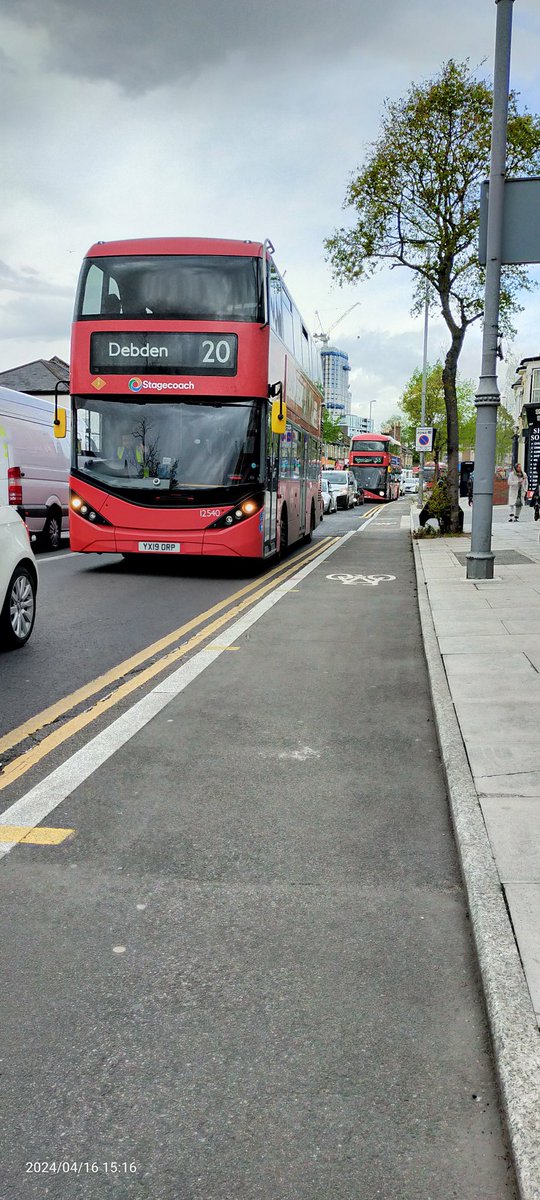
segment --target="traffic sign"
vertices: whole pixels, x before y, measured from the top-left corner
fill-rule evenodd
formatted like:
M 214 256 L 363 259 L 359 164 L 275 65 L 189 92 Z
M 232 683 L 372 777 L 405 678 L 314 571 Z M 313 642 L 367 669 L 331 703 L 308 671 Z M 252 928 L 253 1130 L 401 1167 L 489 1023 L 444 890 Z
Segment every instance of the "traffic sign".
M 433 451 L 433 437 L 434 431 L 433 427 L 427 427 L 423 426 L 416 428 L 416 450 L 427 452 Z

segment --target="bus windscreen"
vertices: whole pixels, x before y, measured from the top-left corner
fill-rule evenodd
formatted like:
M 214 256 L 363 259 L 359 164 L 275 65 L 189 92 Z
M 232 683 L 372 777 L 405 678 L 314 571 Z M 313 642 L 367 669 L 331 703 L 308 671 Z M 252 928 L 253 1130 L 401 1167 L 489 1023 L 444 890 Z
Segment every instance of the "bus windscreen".
M 369 492 L 378 491 L 385 489 L 387 469 L 374 466 L 365 466 L 361 467 L 353 464 L 350 469 L 351 469 L 359 485 Z
M 120 400 L 74 397 L 76 424 L 74 435 L 73 466 L 81 476 L 118 494 L 127 493 L 135 500 L 135 492 L 169 493 L 186 489 L 232 488 L 239 484 L 260 482 L 261 404 L 255 401 L 190 403 L 176 402 L 132 403 Z

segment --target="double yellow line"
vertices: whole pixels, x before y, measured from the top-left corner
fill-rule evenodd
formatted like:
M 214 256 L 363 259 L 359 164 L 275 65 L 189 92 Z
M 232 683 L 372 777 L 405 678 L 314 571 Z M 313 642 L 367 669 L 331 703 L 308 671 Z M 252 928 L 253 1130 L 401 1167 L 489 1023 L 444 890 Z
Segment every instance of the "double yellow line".
M 340 539 L 336 538 L 320 539 L 316 545 L 295 556 L 294 561 L 280 564 L 264 576 L 264 582 L 257 580 L 243 587 L 211 608 L 50 706 L 0 738 L 0 754 L 11 753 L 27 739 L 39 735 L 52 723 L 67 718 L 60 726 L 44 736 L 39 743 L 8 762 L 0 774 L 0 791 L 6 788 L 60 745 L 95 721 L 106 712 L 213 636 L 217 631 Z M 108 688 L 114 689 L 83 712 L 71 717 L 68 713 Z M 167 649 L 202 624 L 202 630 L 166 654 Z M 157 659 L 145 667 L 150 659 Z

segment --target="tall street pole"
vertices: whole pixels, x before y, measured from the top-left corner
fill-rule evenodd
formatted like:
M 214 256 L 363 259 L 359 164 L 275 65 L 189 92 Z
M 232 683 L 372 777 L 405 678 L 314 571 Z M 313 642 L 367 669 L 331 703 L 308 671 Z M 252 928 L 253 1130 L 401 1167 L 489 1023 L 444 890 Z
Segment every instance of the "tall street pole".
M 425 426 L 427 379 L 427 361 L 428 339 L 429 307 L 429 299 L 427 287 L 424 308 L 423 360 L 422 377 L 421 404 L 421 414 L 420 425 Z M 419 487 L 417 504 L 419 508 L 423 508 L 424 471 L 425 455 L 425 451 L 420 451 Z
M 513 0 L 495 0 L 497 6 L 491 150 L 487 231 L 485 292 L 481 374 L 475 401 L 477 407 L 471 549 L 467 557 L 467 579 L 492 579 L 494 572 L 494 555 L 491 549 L 491 535 L 493 508 L 493 484 L 495 468 L 497 411 L 500 400 L 497 378 L 497 363 L 503 213 L 506 161 L 507 130 Z

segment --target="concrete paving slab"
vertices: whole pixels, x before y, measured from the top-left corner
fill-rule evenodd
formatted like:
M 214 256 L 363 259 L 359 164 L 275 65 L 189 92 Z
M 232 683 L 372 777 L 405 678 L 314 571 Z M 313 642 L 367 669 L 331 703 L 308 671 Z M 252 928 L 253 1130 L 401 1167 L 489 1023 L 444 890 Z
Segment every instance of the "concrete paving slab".
M 538 762 L 538 751 L 530 745 L 530 738 L 512 735 L 512 746 L 502 744 L 500 738 L 496 739 L 496 734 L 490 742 L 481 734 L 475 737 L 462 728 L 471 770 L 476 784 L 477 779 L 489 776 L 514 775 L 523 771 L 528 772 L 534 770 Z
M 460 654 L 454 653 L 448 655 L 448 663 L 444 662 L 449 680 L 466 680 L 469 687 L 479 675 L 482 679 L 500 681 L 502 671 L 506 680 L 507 676 L 522 679 L 525 684 L 532 683 L 536 677 L 540 684 L 540 677 L 525 653 L 521 651 L 516 650 L 510 645 L 507 649 L 503 649 L 499 652 L 497 661 L 495 661 L 491 652 L 485 653 L 472 651 Z
M 540 671 L 540 646 L 537 641 L 530 639 L 529 643 L 526 648 L 525 653 L 536 670 Z
M 435 610 L 433 617 L 437 635 L 443 637 L 462 635 L 469 636 L 488 634 L 492 635 L 501 635 L 507 632 L 513 632 L 492 612 L 487 612 L 477 617 L 470 615 L 461 619 L 454 613 L 453 617 L 439 616 Z
M 500 878 L 503 883 L 536 883 L 540 885 L 540 790 L 535 797 L 499 796 L 494 795 L 481 797 L 480 802 Z M 537 837 L 531 837 L 531 832 L 535 828 L 537 832 Z
M 486 602 L 489 607 L 495 609 L 503 609 L 512 608 L 527 611 L 534 611 L 536 616 L 538 610 L 540 610 L 540 591 L 537 591 L 533 588 L 524 589 L 519 596 L 516 596 L 515 588 L 510 590 L 506 585 L 502 589 L 495 594 L 484 595 Z
M 465 636 L 460 634 L 446 635 L 439 635 L 438 641 L 441 654 L 446 657 L 454 653 L 461 654 L 480 652 L 484 654 L 506 652 L 509 647 L 516 645 L 506 630 L 494 635 L 478 635 L 472 634 Z
M 537 1018 L 540 1018 L 540 942 L 538 934 L 540 927 L 540 884 L 509 884 L 505 889 L 512 916 L 512 920 L 518 941 L 533 1005 Z
M 460 720 L 464 723 L 467 733 L 476 736 L 480 735 L 486 739 L 498 738 L 502 742 L 510 742 L 519 737 L 530 739 L 538 755 L 537 734 L 537 718 L 533 710 L 534 706 L 530 708 L 524 703 L 521 708 L 511 707 L 503 697 L 493 698 L 484 698 L 482 703 L 468 696 L 460 695 L 458 690 L 452 698 Z
M 503 623 L 509 633 L 521 635 L 530 633 L 536 636 L 540 635 L 540 618 L 531 613 L 530 616 L 517 617 L 513 618 L 509 617 L 503 619 Z
M 498 796 L 505 795 L 509 797 L 540 797 L 540 770 L 527 771 L 522 771 L 508 775 L 492 775 L 484 777 L 478 777 L 475 781 L 480 798 L 487 796 Z

